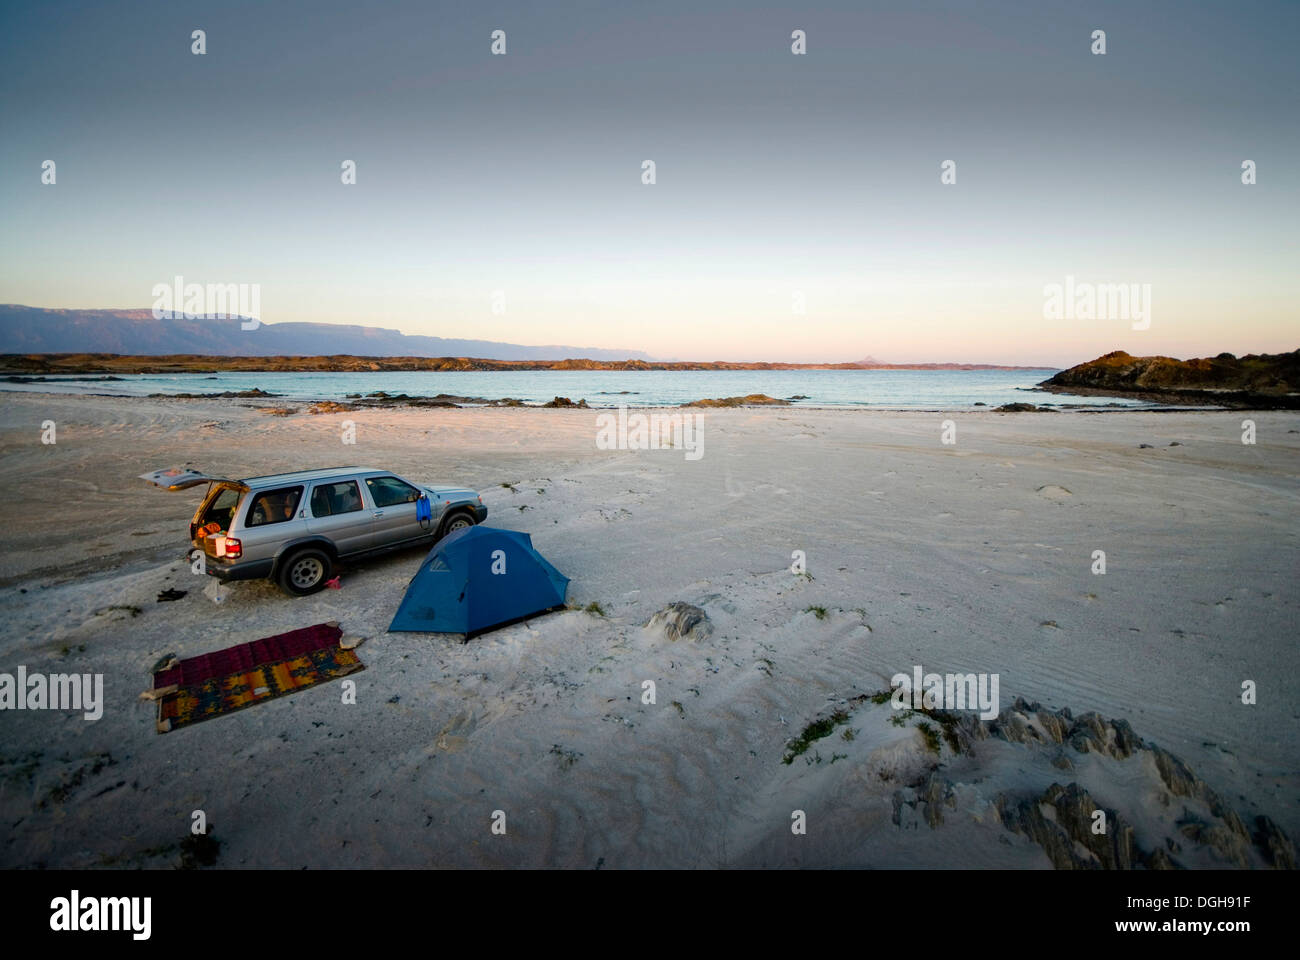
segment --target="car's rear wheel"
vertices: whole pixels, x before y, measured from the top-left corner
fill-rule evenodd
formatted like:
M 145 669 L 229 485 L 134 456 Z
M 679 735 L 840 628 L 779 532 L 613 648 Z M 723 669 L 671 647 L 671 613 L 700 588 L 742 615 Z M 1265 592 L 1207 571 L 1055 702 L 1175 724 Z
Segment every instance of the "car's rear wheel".
M 295 596 L 305 596 L 316 592 L 323 588 L 330 575 L 332 562 L 328 554 L 317 548 L 307 548 L 295 552 L 285 559 L 281 565 L 278 577 L 279 584 L 285 592 Z
M 474 526 L 475 520 L 469 513 L 462 511 L 454 513 L 444 521 L 442 532 L 442 537 L 459 530 Z

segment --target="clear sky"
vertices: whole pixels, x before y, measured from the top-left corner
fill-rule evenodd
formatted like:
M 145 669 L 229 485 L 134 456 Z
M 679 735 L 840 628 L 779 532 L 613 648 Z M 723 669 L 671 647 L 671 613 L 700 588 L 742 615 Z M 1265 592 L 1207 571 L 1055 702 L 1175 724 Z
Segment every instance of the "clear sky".
M 1074 364 L 1113 349 L 1181 356 L 1291 350 L 1300 345 L 1296 299 L 1300 261 L 1300 2 L 1261 2 L 744 2 L 176 3 L 3 3 L 0 19 L 0 301 L 50 307 L 150 307 L 152 287 L 180 275 L 192 283 L 260 283 L 262 319 L 364 323 L 420 334 L 642 350 L 661 358 L 824 361 L 861 359 Z M 1136 332 L 1128 318 L 1045 319 L 1044 285 L 1075 282 L 1150 284 L 1150 328 Z M 792 30 L 807 31 L 807 55 L 791 54 Z M 490 34 L 505 30 L 507 55 L 492 56 Z M 206 30 L 206 55 L 191 54 L 192 30 Z M 1091 54 L 1092 30 L 1106 30 L 1106 55 Z M 1241 184 L 1241 161 L 1257 163 L 1256 185 Z M 357 184 L 340 183 L 342 161 L 356 161 Z M 42 161 L 56 161 L 57 184 L 41 184 Z M 956 184 L 940 183 L 942 161 L 956 161 Z M 655 161 L 657 183 L 642 184 L 642 160 Z M 495 290 L 504 291 L 505 314 L 491 310 Z

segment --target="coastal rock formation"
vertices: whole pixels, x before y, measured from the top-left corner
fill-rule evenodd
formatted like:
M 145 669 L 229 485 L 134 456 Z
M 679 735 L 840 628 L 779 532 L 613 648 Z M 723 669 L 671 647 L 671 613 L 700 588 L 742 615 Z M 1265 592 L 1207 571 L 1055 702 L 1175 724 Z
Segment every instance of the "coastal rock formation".
M 1280 869 L 1295 869 L 1295 852 L 1292 843 L 1283 831 L 1267 816 L 1261 815 L 1256 818 L 1256 825 L 1259 831 L 1255 837 L 1256 844 L 1265 850 L 1273 866 Z
M 1148 756 L 1168 793 L 1164 803 L 1171 806 L 1173 798 L 1187 798 L 1205 805 L 1211 821 L 1200 819 L 1185 808 L 1177 827 L 1185 837 L 1200 845 L 1212 847 L 1219 860 L 1241 867 L 1251 866 L 1251 846 L 1257 845 L 1265 860 L 1276 867 L 1294 863 L 1294 849 L 1289 838 L 1264 816 L 1259 835 L 1254 838 L 1239 815 L 1181 759 L 1156 745 L 1145 743 L 1126 720 L 1106 720 L 1094 711 L 1074 717 L 1068 708 L 1053 712 L 1019 698 L 988 725 L 990 735 L 1018 743 L 1049 742 L 1067 745 L 1079 753 L 1100 753 L 1119 761 Z M 1035 798 L 998 797 L 998 805 L 1006 828 L 1025 834 L 1040 844 L 1058 869 L 1100 866 L 1107 869 L 1127 869 L 1139 863 L 1150 867 L 1157 850 L 1144 853 L 1137 848 L 1132 831 L 1116 811 L 1106 810 L 1107 831 L 1103 837 L 1092 833 L 1092 812 L 1100 807 L 1076 783 L 1067 788 L 1054 783 L 1045 794 Z M 1056 815 L 1050 822 L 1042 820 L 1041 805 L 1055 806 Z M 1076 843 L 1091 851 L 1097 862 L 1081 860 Z M 1179 866 L 1165 856 L 1153 866 Z
M 1116 351 L 1061 372 L 1038 385 L 1049 392 L 1122 396 L 1166 403 L 1219 404 L 1236 407 L 1300 409 L 1300 349 L 1286 354 L 1249 355 L 1240 359 L 1226 352 L 1215 357 L 1182 361 L 1162 356 L 1134 357 L 1123 351 Z
M 1006 828 L 1029 837 L 1041 846 L 1056 869 L 1093 869 L 1128 870 L 1147 863 L 1135 844 L 1133 827 L 1116 811 L 1103 809 L 1080 785 L 1073 783 L 1066 787 L 1054 782 L 1041 796 L 1015 801 L 1001 794 L 997 799 L 998 811 Z M 1094 813 L 1099 810 L 1105 814 L 1105 833 L 1093 833 Z M 1044 812 L 1044 807 L 1053 810 L 1050 818 Z M 1086 856 L 1078 850 L 1081 846 L 1091 856 Z
M 936 772 L 932 772 L 919 787 L 906 787 L 896 791 L 893 796 L 893 809 L 892 822 L 897 826 L 902 826 L 904 822 L 904 807 L 909 807 L 916 811 L 932 829 L 944 823 L 943 812 L 944 807 L 951 809 L 955 807 L 953 784 Z
M 1253 832 L 1234 808 L 1179 757 L 1141 738 L 1125 719 L 1109 720 L 1092 711 L 1076 715 L 1068 708 L 1052 710 L 1019 697 L 993 719 L 981 720 L 974 712 L 924 708 L 898 710 L 889 691 L 845 699 L 828 715 L 809 723 L 783 762 L 801 761 L 808 777 L 840 760 L 853 783 L 893 782 L 890 822 L 901 831 L 948 830 L 989 843 L 992 825 L 1020 838 L 1021 851 L 1038 847 L 1056 869 L 1294 868 L 1295 852 L 1291 839 L 1269 816 L 1255 816 Z
M 789 401 L 776 398 L 761 394 L 753 394 L 741 397 L 715 398 L 703 399 L 683 404 L 682 407 L 732 407 L 766 405 L 789 405 Z
M 385 391 L 377 391 L 355 399 L 356 406 L 366 407 L 414 406 L 427 407 L 457 407 L 462 403 L 478 403 L 487 404 L 492 402 L 481 398 L 471 398 L 440 394 L 433 397 L 416 397 L 405 394 L 390 394 Z
M 172 399 L 243 399 L 276 397 L 280 394 L 264 391 L 256 387 L 249 390 L 237 391 L 227 391 L 206 394 L 184 393 L 169 394 L 159 393 L 150 394 L 149 398 Z
M 587 409 L 588 405 L 585 399 L 580 399 L 577 403 L 566 397 L 555 397 L 554 399 L 541 405 L 547 408 L 578 408 Z
M 352 409 L 351 405 L 332 401 L 320 401 L 310 405 L 307 412 L 314 415 L 341 413 L 346 412 Z
M 459 408 L 464 405 L 472 405 L 494 407 L 518 407 L 525 406 L 523 401 L 513 398 L 492 399 L 441 394 L 431 397 L 390 394 L 384 391 L 377 391 L 366 395 L 348 394 L 345 402 L 329 401 L 316 401 L 299 410 L 288 408 L 258 408 L 265 412 L 281 416 L 303 411 L 312 414 L 349 412 L 357 409 L 403 407 L 436 408 Z M 540 406 L 552 407 L 559 406 L 586 407 L 585 400 L 575 404 L 551 402 Z M 200 395 L 210 397 L 219 395 L 213 395 Z

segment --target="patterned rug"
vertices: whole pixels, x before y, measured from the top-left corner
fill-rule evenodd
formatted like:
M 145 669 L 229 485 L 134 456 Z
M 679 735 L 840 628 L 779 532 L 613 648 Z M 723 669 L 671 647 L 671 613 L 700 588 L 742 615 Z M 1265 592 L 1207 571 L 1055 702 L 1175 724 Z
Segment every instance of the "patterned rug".
M 320 624 L 177 662 L 154 674 L 153 696 L 158 700 L 158 733 L 162 733 L 226 714 L 364 669 L 354 650 L 339 647 L 342 632 L 336 624 Z

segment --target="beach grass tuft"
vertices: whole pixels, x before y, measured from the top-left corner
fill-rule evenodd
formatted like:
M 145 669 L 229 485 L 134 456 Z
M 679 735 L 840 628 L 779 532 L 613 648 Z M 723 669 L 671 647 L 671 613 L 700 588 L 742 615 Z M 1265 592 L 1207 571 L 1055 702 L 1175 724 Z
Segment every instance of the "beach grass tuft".
M 830 735 L 837 726 L 846 722 L 850 719 L 850 714 L 846 710 L 838 709 L 828 717 L 816 720 L 807 725 L 799 737 L 792 741 L 783 759 L 783 763 L 790 765 L 794 759 L 807 751 L 813 743 Z

